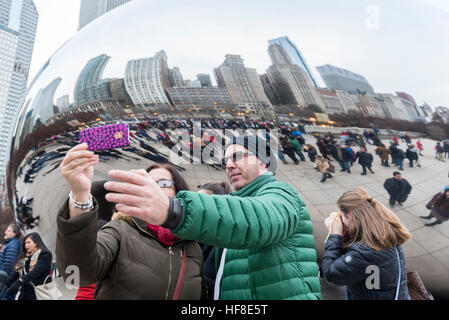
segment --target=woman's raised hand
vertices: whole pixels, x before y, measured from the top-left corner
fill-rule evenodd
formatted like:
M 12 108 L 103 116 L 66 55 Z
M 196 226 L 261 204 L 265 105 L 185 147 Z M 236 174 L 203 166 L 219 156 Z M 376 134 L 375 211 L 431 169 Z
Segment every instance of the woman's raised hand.
M 59 168 L 59 170 L 67 182 L 72 192 L 72 198 L 79 202 L 85 202 L 89 200 L 89 197 L 91 188 L 94 169 L 92 168 L 99 162 L 99 156 L 94 154 L 94 152 L 88 150 L 88 145 L 84 143 L 76 146 L 67 152 L 67 153 Z

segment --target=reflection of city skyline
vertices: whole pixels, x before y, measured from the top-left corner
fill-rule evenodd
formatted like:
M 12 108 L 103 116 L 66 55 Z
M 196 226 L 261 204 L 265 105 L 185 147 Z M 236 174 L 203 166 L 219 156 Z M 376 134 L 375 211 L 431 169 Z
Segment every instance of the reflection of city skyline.
M 272 63 L 265 74 L 259 75 L 255 69 L 246 67 L 242 56 L 235 54 L 226 54 L 224 62 L 212 71 L 217 85 L 213 86 L 210 74 L 198 73 L 196 79 L 184 79 L 181 66 L 169 66 L 167 54 L 163 49 L 149 57 L 127 60 L 123 78 L 103 77 L 104 72 L 111 59 L 110 55 L 103 53 L 88 60 L 77 77 L 72 98 L 67 93 L 54 100 L 54 94 L 59 83 L 52 82 L 55 89 L 46 94 L 45 102 L 33 101 L 32 109 L 49 109 L 45 112 L 33 111 L 32 128 L 57 114 L 63 117 L 66 112 L 83 112 L 113 109 L 125 107 L 129 115 L 133 115 L 142 110 L 147 110 L 154 114 L 165 113 L 169 111 L 187 112 L 202 110 L 219 114 L 224 112 L 245 115 L 261 116 L 269 114 L 274 115 L 272 106 L 282 105 L 315 106 L 325 113 L 342 113 L 357 111 L 370 116 L 408 120 L 412 121 L 429 119 L 432 113 L 430 106 L 419 106 L 410 102 L 405 96 L 375 93 L 368 81 L 362 76 L 345 69 L 339 68 L 328 64 L 317 68 L 325 81 L 327 88 L 319 88 L 305 58 L 300 51 L 287 36 L 268 41 L 268 54 Z M 40 90 L 34 99 L 40 98 Z

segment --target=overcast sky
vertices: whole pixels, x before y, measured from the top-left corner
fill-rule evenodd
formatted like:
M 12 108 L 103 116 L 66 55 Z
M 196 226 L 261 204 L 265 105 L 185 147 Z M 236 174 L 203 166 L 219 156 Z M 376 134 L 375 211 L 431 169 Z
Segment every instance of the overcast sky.
M 292 6 L 298 4 L 297 10 L 292 10 L 299 20 L 307 19 L 307 23 L 312 28 L 302 29 L 288 26 L 289 21 L 282 21 L 280 32 L 289 29 L 288 34 L 276 34 L 276 36 L 288 35 L 297 45 L 316 74 L 315 67 L 327 63 L 350 70 L 365 76 L 378 93 L 393 93 L 397 91 L 405 91 L 413 95 L 419 104 L 427 101 L 434 108 L 441 105 L 449 106 L 449 69 L 448 65 L 449 49 L 449 0 L 374 0 L 370 1 L 358 0 L 314 1 L 310 6 L 299 5 L 299 1 L 292 1 Z M 77 32 L 79 14 L 80 0 L 34 0 L 39 14 L 39 21 L 34 50 L 29 82 L 53 53 Z M 270 62 L 266 50 L 268 40 L 275 36 L 274 33 L 260 35 L 261 48 L 257 48 L 259 56 L 252 55 L 251 50 L 236 52 L 220 52 L 220 60 L 207 65 L 209 73 L 224 60 L 224 53 L 243 53 L 247 67 L 255 67 L 260 74 L 264 73 Z M 263 12 L 263 8 L 269 8 L 268 1 L 260 0 L 257 15 L 270 19 L 270 12 Z M 192 77 L 187 66 L 180 66 L 182 73 L 187 72 L 185 78 Z M 242 38 L 228 47 L 233 48 L 244 43 Z M 247 2 L 239 0 L 237 5 L 244 7 Z M 192 14 L 192 25 L 197 21 L 193 17 L 196 13 Z M 169 19 L 167 23 L 173 23 L 177 19 Z M 179 0 L 181 4 L 186 4 L 184 0 Z M 235 0 L 227 0 L 228 5 Z M 170 52 L 167 52 L 170 64 Z

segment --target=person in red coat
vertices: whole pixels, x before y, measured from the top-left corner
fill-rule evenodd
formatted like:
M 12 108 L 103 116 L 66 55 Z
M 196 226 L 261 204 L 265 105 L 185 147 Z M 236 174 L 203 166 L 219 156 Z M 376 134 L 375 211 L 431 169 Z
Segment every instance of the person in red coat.
M 423 149 L 424 151 L 423 145 L 420 140 L 417 141 L 417 145 L 418 151 L 420 156 L 422 156 Z

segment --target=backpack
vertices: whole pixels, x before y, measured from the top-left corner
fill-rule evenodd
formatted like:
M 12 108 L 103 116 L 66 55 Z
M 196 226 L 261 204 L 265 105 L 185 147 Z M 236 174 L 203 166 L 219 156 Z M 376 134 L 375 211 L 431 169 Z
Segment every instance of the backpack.
M 335 167 L 332 163 L 328 161 L 329 166 L 328 171 L 328 172 L 333 173 L 335 173 Z

